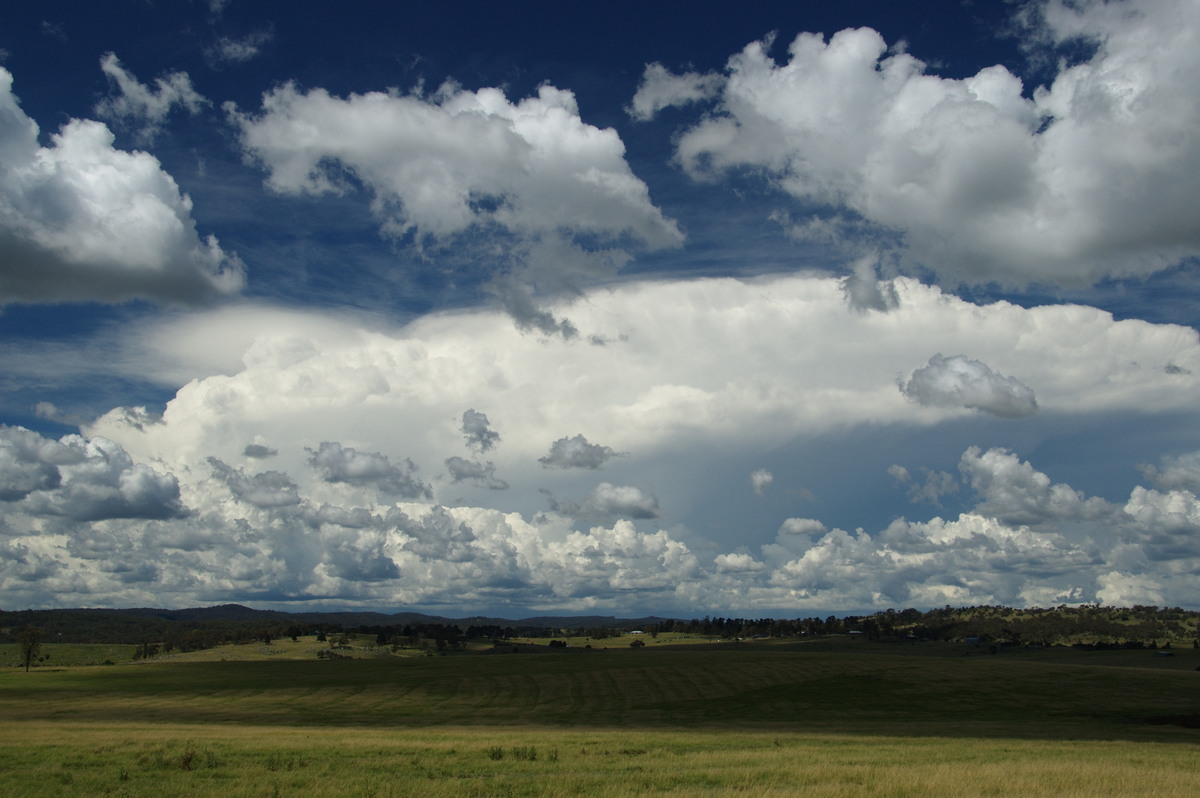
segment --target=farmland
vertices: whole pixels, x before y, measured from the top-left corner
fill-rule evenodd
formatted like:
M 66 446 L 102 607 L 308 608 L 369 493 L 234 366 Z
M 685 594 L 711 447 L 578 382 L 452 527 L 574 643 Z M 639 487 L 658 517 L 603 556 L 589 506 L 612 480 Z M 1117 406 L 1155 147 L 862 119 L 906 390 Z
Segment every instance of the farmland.
M 229 646 L 197 655 L 105 666 L 48 666 L 0 671 L 0 771 L 11 775 L 0 784 L 0 795 L 518 795 L 709 795 L 747 791 L 760 795 L 1192 795 L 1200 793 L 1200 651 L 1182 648 L 1168 658 L 1149 651 L 1037 651 L 991 655 L 983 649 L 937 644 L 891 644 L 831 639 L 792 644 L 770 641 L 712 644 L 663 639 L 636 650 L 624 647 L 554 650 L 534 644 L 519 654 L 396 657 L 359 649 L 354 659 L 318 660 L 310 654 L 314 641 L 303 639 L 269 646 Z

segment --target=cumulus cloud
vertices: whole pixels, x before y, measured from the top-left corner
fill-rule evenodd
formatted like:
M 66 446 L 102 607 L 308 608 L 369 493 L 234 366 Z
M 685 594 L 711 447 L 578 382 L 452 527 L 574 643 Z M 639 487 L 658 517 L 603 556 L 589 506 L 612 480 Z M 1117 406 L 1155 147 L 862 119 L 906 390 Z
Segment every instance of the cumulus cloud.
M 1138 466 L 1144 475 L 1157 486 L 1166 490 L 1185 490 L 1200 494 L 1200 452 L 1192 452 L 1181 455 L 1164 457 L 1160 467 L 1148 464 Z
M 481 453 L 489 450 L 500 441 L 500 434 L 490 428 L 490 423 L 486 414 L 471 408 L 463 412 L 461 431 L 469 447 Z
M 449 473 L 453 483 L 469 481 L 480 487 L 496 490 L 505 490 L 509 489 L 509 484 L 495 476 L 495 465 L 491 462 L 482 463 L 455 456 L 446 459 L 444 463 Z
M 545 467 L 569 469 L 574 468 L 597 469 L 619 454 L 610 447 L 598 444 L 592 444 L 581 433 L 572 437 L 564 437 L 553 442 L 549 452 L 546 456 L 539 458 L 539 462 Z
M 969 447 L 960 458 L 959 469 L 982 499 L 975 511 L 1008 523 L 1034 526 L 1042 523 L 1101 519 L 1112 515 L 1115 508 L 1100 497 L 1086 498 L 1082 493 L 1065 484 L 1052 482 L 1049 476 L 1037 470 L 1028 462 L 1022 461 L 1014 454 L 1002 448 L 993 448 L 984 452 L 978 447 Z
M 823 523 L 816 519 L 802 518 L 789 518 L 784 521 L 779 530 L 780 535 L 822 535 L 826 533 L 827 529 Z
M 670 72 L 661 64 L 656 62 L 647 65 L 637 91 L 627 111 L 635 120 L 648 121 L 664 108 L 684 105 L 713 98 L 718 94 L 722 81 L 721 76 L 715 73 L 698 74 L 692 71 L 678 76 Z
M 613 518 L 654 519 L 660 515 L 658 498 L 651 492 L 634 486 L 624 486 L 601 482 L 571 514 L 587 517 L 607 519 Z
M 908 380 L 900 384 L 900 390 L 909 399 L 923 405 L 939 407 L 963 407 L 982 411 L 1005 418 L 1019 418 L 1036 413 L 1037 404 L 1033 391 L 1016 379 L 998 374 L 984 363 L 959 355 L 947 357 L 939 353 L 931 357 L 927 365 L 915 371 Z
M 210 457 L 208 461 L 216 478 L 225 483 L 235 498 L 249 503 L 261 508 L 285 507 L 299 504 L 301 500 L 298 493 L 298 486 L 286 474 L 276 471 L 270 471 L 248 475 L 241 469 L 231 467 L 217 459 Z
M 393 465 L 387 456 L 380 453 L 364 453 L 350 447 L 343 447 L 339 442 L 321 442 L 317 450 L 309 450 L 309 462 L 320 474 L 323 480 L 330 483 L 343 483 L 359 487 L 372 486 L 385 493 L 411 498 L 432 498 L 432 490 L 428 485 L 420 482 L 416 477 L 417 467 L 409 460 L 404 460 L 402 465 Z
M 763 469 L 758 469 L 751 473 L 749 480 L 753 490 L 757 495 L 761 496 L 765 495 L 766 489 L 774 482 L 774 476 L 769 470 Z
M 271 596 L 276 603 L 302 606 L 331 595 L 367 606 L 507 605 L 562 610 L 666 611 L 747 609 L 852 610 L 884 605 L 1001 604 L 1024 606 L 1100 600 L 1181 603 L 1194 589 L 1194 565 L 1200 561 L 1200 504 L 1190 492 L 1134 489 L 1127 505 L 1091 512 L 1096 502 L 1064 485 L 1049 485 L 1036 469 L 1007 452 L 967 450 L 963 462 L 1004 476 L 990 483 L 976 482 L 984 503 L 954 519 L 896 520 L 875 532 L 830 528 L 816 519 L 790 518 L 779 528 L 775 541 L 753 550 L 718 551 L 706 560 L 666 530 L 640 531 L 626 518 L 652 519 L 658 503 L 646 490 L 603 483 L 573 510 L 598 524 L 580 531 L 560 512 L 524 515 L 476 507 L 449 508 L 423 503 L 363 507 L 311 502 L 290 478 L 278 472 L 251 474 L 211 460 L 212 482 L 237 501 L 203 499 L 197 492 L 208 480 L 188 486 L 200 503 L 188 517 L 165 519 L 107 515 L 90 519 L 87 534 L 67 536 L 40 527 L 41 509 L 19 498 L 0 524 L 0 580 L 18 601 L 51 597 L 61 604 L 151 601 L 186 606 L 216 592 L 231 597 Z M 36 474 L 38 465 L 54 464 L 62 479 L 25 480 L 18 491 L 28 496 L 63 490 L 79 476 L 68 465 L 102 466 L 97 453 L 88 454 L 74 435 L 55 442 L 17 428 L 6 428 L 0 439 L 0 472 L 11 491 L 14 471 Z M 119 451 L 107 441 L 105 464 L 120 461 Z M 1033 500 L 1012 500 L 1022 492 Z
M 102 70 L 118 92 L 102 99 L 95 105 L 95 112 L 98 116 L 137 126 L 139 137 L 144 141 L 153 141 L 173 108 L 180 107 L 195 116 L 210 102 L 195 90 L 186 72 L 173 72 L 155 80 L 155 88 L 151 88 L 140 82 L 122 66 L 117 56 L 110 52 L 101 57 L 100 64 Z
M 731 573 L 744 574 L 761 572 L 767 569 L 765 564 L 755 559 L 750 555 L 745 553 L 720 554 L 714 558 L 714 568 L 719 573 Z
M 1057 596 L 1133 595 L 1137 584 L 1175 604 L 1194 594 L 1189 537 L 1195 511 L 1184 492 L 1160 485 L 1121 506 L 1090 497 L 1002 449 L 967 450 L 958 476 L 978 496 L 969 514 L 847 529 L 830 518 L 746 519 L 722 540 L 703 540 L 699 519 L 679 512 L 700 493 L 746 497 L 749 464 L 769 450 L 779 480 L 786 450 L 809 452 L 806 441 L 838 442 L 841 429 L 874 441 L 877 431 L 916 430 L 952 420 L 956 434 L 969 431 L 956 414 L 905 400 L 895 386 L 896 363 L 919 363 L 950 341 L 1037 384 L 1043 413 L 1193 412 L 1200 371 L 1200 341 L 1192 329 L 1124 320 L 1080 306 L 975 305 L 903 277 L 894 282 L 900 303 L 887 313 L 862 313 L 848 306 L 838 278 L 783 276 L 770 279 L 627 283 L 590 291 L 577 304 L 558 307 L 608 346 L 535 340 L 492 309 L 427 316 L 398 329 L 342 317 L 240 306 L 128 330 L 147 375 L 167 369 L 187 377 L 160 415 L 123 407 L 84 427 L 87 435 L 116 441 L 134 461 L 177 476 L 187 518 L 107 518 L 73 525 L 69 549 L 62 530 L 70 516 L 35 515 L 22 496 L 56 491 L 69 472 L 48 468 L 41 438 L 12 444 L 14 462 L 0 537 L 13 559 L 0 558 L 0 578 L 15 602 L 50 595 L 55 603 L 190 604 L 214 595 L 295 604 L 338 599 L 368 606 L 491 606 L 707 612 L 762 608 L 765 613 L 964 603 L 1054 603 Z M 483 456 L 519 491 L 470 491 L 481 505 L 434 509 L 453 476 L 399 495 L 376 490 L 394 467 L 419 486 L 418 473 L 394 456 L 363 454 L 357 473 L 348 465 L 364 451 L 402 452 L 418 463 L 439 463 L 464 446 L 463 408 L 477 407 L 485 396 L 490 417 L 504 420 L 504 440 Z M 584 430 L 579 453 L 601 440 L 604 462 L 608 487 L 598 490 L 587 467 L 544 470 L 547 442 L 569 429 Z M 904 460 L 909 485 L 942 484 L 943 475 Z M 546 485 L 573 500 L 547 512 L 532 487 Z M 265 476 L 246 443 L 278 447 Z M 705 474 L 703 452 L 719 452 L 725 466 Z M 1177 363 L 1191 374 L 1168 374 L 1162 364 Z
M 262 444 L 254 443 L 252 444 L 247 444 L 243 450 L 243 456 L 253 459 L 265 459 L 277 455 L 278 451 Z
M 842 30 L 827 40 L 814 33 L 799 34 L 781 64 L 770 55 L 771 40 L 752 43 L 728 60 L 717 111 L 678 137 L 676 158 L 688 174 L 707 179 L 735 169 L 761 170 L 777 186 L 823 217 L 846 213 L 903 236 L 911 261 L 934 270 L 945 283 L 1090 284 L 1106 278 L 1153 273 L 1200 253 L 1200 226 L 1189 200 L 1200 192 L 1200 175 L 1177 166 L 1200 159 L 1200 99 L 1190 78 L 1200 67 L 1194 32 L 1200 24 L 1200 8 L 1190 0 L 1134 0 L 1124 3 L 1046 3 L 1035 32 L 1048 48 L 1083 39 L 1094 53 L 1081 63 L 1064 62 L 1051 84 L 1030 91 L 1003 66 L 992 66 L 964 79 L 939 79 L 915 55 L 889 47 L 877 32 L 866 28 Z
M 267 170 L 267 186 L 283 194 L 342 195 L 362 187 L 373 193 L 372 207 L 384 235 L 418 242 L 466 242 L 467 231 L 488 232 L 488 262 L 500 264 L 491 287 L 518 323 L 549 333 L 569 335 L 571 329 L 532 304 L 534 295 L 571 294 L 587 279 L 610 275 L 627 260 L 630 245 L 655 249 L 681 245 L 682 233 L 650 200 L 647 186 L 633 174 L 624 158 L 624 145 L 614 130 L 597 128 L 582 122 L 573 93 L 544 84 L 535 96 L 512 103 L 499 88 L 485 88 L 472 92 L 448 82 L 430 97 L 375 92 L 338 98 L 319 88 L 304 93 L 291 83 L 264 94 L 261 113 L 251 116 L 227 104 L 228 115 L 239 130 L 246 155 Z
M 72 119 L 43 147 L 38 145 L 39 126 L 23 112 L 12 92 L 12 75 L 0 67 L 0 302 L 123 301 L 137 297 L 161 301 L 196 303 L 241 290 L 244 280 L 242 262 L 222 250 L 215 237 L 200 240 L 191 217 L 192 203 L 151 154 L 114 149 L 112 133 L 101 122 Z
M 139 518 L 162 519 L 183 517 L 188 513 L 180 501 L 180 485 L 173 475 L 161 474 L 146 466 L 134 463 L 126 451 L 116 443 L 100 437 L 88 439 L 78 435 L 68 435 L 55 442 L 25 428 L 0 426 L 0 501 L 17 503 L 13 509 L 36 516 L 57 516 L 76 521 L 90 521 L 118 518 Z

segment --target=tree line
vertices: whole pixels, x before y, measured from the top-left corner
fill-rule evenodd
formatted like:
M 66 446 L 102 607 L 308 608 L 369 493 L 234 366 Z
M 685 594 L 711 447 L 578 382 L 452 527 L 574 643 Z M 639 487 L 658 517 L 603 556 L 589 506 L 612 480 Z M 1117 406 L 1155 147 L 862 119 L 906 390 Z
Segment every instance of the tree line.
M 879 640 L 967 641 L 1001 645 L 1055 645 L 1151 647 L 1197 643 L 1200 612 L 1154 606 L 1112 607 L 1091 605 L 1020 609 L 998 606 L 946 607 L 931 609 L 889 609 L 870 614 L 787 619 L 724 617 L 656 620 L 639 628 L 650 637 L 668 633 L 720 639 L 793 638 L 856 634 Z M 0 642 L 18 643 L 27 629 L 36 629 L 39 641 L 47 643 L 135 644 L 139 657 L 204 649 L 227 643 L 270 642 L 276 638 L 352 634 L 373 636 L 379 646 L 417 647 L 431 641 L 439 649 L 460 649 L 468 641 L 502 642 L 520 637 L 583 637 L 602 640 L 631 630 L 633 622 L 569 625 L 571 618 L 558 619 L 561 625 L 487 623 L 446 620 L 400 623 L 351 623 L 337 613 L 310 613 L 300 616 L 243 609 L 236 617 L 198 619 L 194 613 L 135 614 L 106 610 L 54 610 L 0 611 Z

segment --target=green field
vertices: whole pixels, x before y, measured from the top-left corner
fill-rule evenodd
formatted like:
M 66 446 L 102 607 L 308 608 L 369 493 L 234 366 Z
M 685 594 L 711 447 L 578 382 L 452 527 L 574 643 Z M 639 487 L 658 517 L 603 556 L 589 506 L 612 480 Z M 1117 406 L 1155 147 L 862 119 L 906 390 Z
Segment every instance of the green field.
M 301 795 L 697 795 L 930 796 L 1195 796 L 1200 790 L 1200 651 L 1181 650 L 1168 659 L 1149 652 L 1044 651 L 994 655 L 964 646 L 875 644 L 840 640 L 810 643 L 670 644 L 508 655 L 372 656 L 338 661 L 293 658 L 312 648 L 303 640 L 264 654 L 264 646 L 231 647 L 222 662 L 177 659 L 93 667 L 54 667 L 0 669 L 0 795 L 211 795 L 244 796 Z

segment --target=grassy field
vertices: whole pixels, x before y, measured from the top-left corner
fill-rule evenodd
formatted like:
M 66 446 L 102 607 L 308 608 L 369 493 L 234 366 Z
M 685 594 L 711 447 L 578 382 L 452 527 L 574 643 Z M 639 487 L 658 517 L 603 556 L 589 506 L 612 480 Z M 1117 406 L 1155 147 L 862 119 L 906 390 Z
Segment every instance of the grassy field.
M 395 795 L 593 795 L 1020 796 L 1193 796 L 1200 793 L 1200 653 L 1187 650 L 1165 659 L 1148 652 L 1032 652 L 994 656 L 964 647 L 878 645 L 837 641 L 792 646 L 764 644 L 664 645 L 489 656 L 379 657 L 325 661 L 239 646 L 248 659 L 155 661 L 96 667 L 53 667 L 0 671 L 0 796 L 103 795 Z

